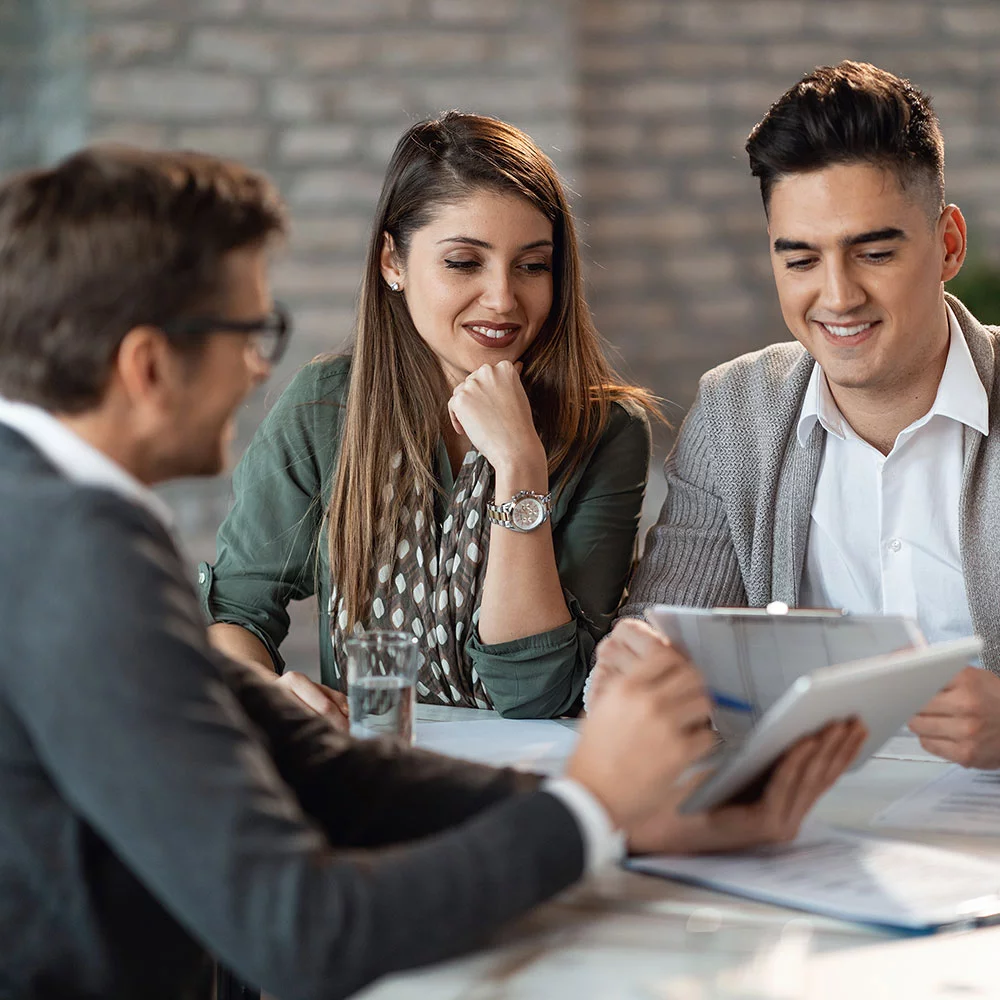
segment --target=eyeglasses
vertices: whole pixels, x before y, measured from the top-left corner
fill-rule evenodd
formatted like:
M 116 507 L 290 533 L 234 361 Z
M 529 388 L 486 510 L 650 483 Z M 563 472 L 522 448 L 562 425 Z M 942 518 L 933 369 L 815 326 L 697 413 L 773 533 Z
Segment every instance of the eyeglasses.
M 241 321 L 207 316 L 184 318 L 163 324 L 158 327 L 168 336 L 201 336 L 214 333 L 235 333 L 249 335 L 250 343 L 262 361 L 270 365 L 277 364 L 283 355 L 291 332 L 291 319 L 287 309 L 276 302 L 273 311 L 262 319 Z

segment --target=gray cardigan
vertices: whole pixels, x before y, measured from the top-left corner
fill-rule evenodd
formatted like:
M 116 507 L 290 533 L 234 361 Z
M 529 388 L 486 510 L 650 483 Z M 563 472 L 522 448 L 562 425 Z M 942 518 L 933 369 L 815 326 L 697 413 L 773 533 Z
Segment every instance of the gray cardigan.
M 701 378 L 698 395 L 665 466 L 668 492 L 657 524 L 650 531 L 621 616 L 638 616 L 648 604 L 660 602 L 693 606 L 763 606 L 775 599 L 797 605 L 804 564 L 813 498 L 825 432 L 817 422 L 805 448 L 796 439 L 797 420 L 815 360 L 797 342 L 776 344 L 719 366 Z M 983 665 L 1000 674 L 1000 548 L 994 539 L 1000 525 L 1000 328 L 982 326 L 956 298 L 946 298 L 957 316 L 989 400 L 989 437 L 965 427 L 960 542 L 973 627 L 984 640 Z
M 577 823 L 561 801 L 537 789 L 537 779 L 375 743 L 355 744 L 248 669 L 213 653 L 187 573 L 164 529 L 148 512 L 112 493 L 67 482 L 20 434 L 0 426 L 0 805 L 0 997 L 182 998 L 209 995 L 212 954 L 242 977 L 287 1000 L 345 997 L 383 973 L 449 957 L 479 942 L 498 925 L 566 887 L 583 872 L 583 844 Z

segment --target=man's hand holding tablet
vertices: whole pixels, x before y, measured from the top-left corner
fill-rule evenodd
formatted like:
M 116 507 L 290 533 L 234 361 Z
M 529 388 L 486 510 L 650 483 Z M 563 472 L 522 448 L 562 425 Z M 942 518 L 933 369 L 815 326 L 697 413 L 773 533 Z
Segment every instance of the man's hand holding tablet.
M 692 815 L 679 815 L 678 808 L 704 776 L 671 786 L 659 801 L 650 804 L 647 818 L 629 824 L 629 847 L 634 852 L 682 853 L 731 850 L 758 844 L 791 841 L 816 800 L 826 792 L 851 763 L 867 737 L 865 727 L 854 720 L 830 724 L 820 732 L 799 741 L 779 762 L 759 798 L 751 804 L 725 806 Z M 625 619 L 600 643 L 588 698 L 589 724 L 614 725 L 623 723 L 616 716 L 616 685 L 642 683 L 657 687 L 659 699 L 677 697 L 673 728 L 673 746 L 691 765 L 714 744 L 708 720 L 710 702 L 696 669 L 660 632 L 641 620 Z
M 818 733 L 800 740 L 782 758 L 770 776 L 759 798 L 747 804 L 725 805 L 691 814 L 681 814 L 678 807 L 707 776 L 703 773 L 677 786 L 655 816 L 629 836 L 629 846 L 632 853 L 703 853 L 729 851 L 765 844 L 790 842 L 795 839 L 803 821 L 820 797 L 827 792 L 855 759 L 867 736 L 867 729 L 858 720 L 830 723 Z
M 684 658 L 672 658 L 665 664 L 638 657 L 635 668 L 618 674 L 603 689 L 598 702 L 584 719 L 577 747 L 566 767 L 565 776 L 581 783 L 601 801 L 616 827 L 632 838 L 633 832 L 655 818 L 662 802 L 673 796 L 679 777 L 692 765 L 711 750 L 716 741 L 708 723 L 711 706 L 697 671 Z

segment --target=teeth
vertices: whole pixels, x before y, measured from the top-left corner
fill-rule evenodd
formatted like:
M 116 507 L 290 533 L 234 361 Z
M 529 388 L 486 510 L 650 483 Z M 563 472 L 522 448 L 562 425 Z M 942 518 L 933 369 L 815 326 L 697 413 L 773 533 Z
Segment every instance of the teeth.
M 835 336 L 844 338 L 856 335 L 867 329 L 872 325 L 871 322 L 864 323 L 851 326 L 833 326 L 823 323 L 826 330 Z
M 497 330 L 490 328 L 479 326 L 472 326 L 471 329 L 481 335 L 494 339 L 500 339 L 512 331 L 506 330 Z

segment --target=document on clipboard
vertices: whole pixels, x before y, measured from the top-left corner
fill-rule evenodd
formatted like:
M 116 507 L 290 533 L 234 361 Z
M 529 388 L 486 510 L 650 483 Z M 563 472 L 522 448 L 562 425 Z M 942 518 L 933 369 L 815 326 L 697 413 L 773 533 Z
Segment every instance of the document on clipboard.
M 716 699 L 715 725 L 725 740 L 741 740 L 754 725 L 797 679 L 816 670 L 927 644 L 915 621 L 898 615 L 851 615 L 838 610 L 791 610 L 778 602 L 765 608 L 722 608 L 702 609 L 657 604 L 646 609 L 646 618 L 699 667 Z M 750 710 L 735 708 L 743 702 Z
M 845 920 L 915 933 L 928 933 L 947 928 L 978 926 L 1000 920 L 1000 863 L 947 849 L 850 833 L 814 824 L 806 828 L 792 844 L 732 854 L 720 854 L 697 857 L 654 856 L 631 859 L 626 866 L 640 872 L 675 879 L 744 897 Z

